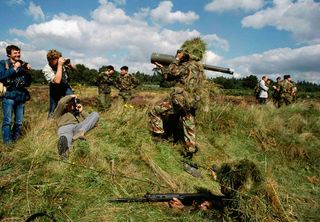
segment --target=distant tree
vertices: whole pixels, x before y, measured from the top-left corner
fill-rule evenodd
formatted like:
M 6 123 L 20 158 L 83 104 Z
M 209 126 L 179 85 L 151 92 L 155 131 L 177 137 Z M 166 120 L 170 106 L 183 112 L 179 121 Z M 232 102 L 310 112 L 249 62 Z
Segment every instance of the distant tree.
M 82 64 L 77 64 L 76 67 L 78 69 L 69 71 L 69 75 L 72 83 L 77 83 L 89 85 L 95 85 L 97 74 L 98 76 L 98 71 L 95 69 L 90 69 L 84 65 Z
M 251 88 L 251 89 L 255 87 L 258 81 L 258 80 L 257 76 L 251 75 L 250 76 L 244 77 L 244 78 L 239 81 L 241 81 L 241 85 L 245 88 Z
M 32 83 L 41 84 L 47 84 L 47 82 L 42 72 L 42 70 L 31 69 L 30 71 L 29 71 L 32 77 Z

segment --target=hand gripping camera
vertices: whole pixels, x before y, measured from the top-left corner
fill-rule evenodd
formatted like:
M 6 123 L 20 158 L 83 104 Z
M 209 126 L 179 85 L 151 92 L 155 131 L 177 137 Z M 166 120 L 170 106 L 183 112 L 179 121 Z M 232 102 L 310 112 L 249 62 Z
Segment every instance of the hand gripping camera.
M 71 113 L 75 116 L 79 116 L 80 114 L 80 112 L 78 108 L 77 107 L 80 103 L 80 99 L 76 98 L 72 98 L 72 100 L 70 101 L 73 108 L 71 111 Z

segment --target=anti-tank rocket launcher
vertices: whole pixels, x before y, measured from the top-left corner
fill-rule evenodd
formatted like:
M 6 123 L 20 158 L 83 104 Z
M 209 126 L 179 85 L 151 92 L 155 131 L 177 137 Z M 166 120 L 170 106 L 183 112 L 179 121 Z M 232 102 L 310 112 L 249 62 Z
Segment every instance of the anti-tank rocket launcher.
M 175 61 L 175 57 L 171 55 L 156 53 L 155 51 L 151 56 L 151 63 L 153 63 L 157 62 L 165 66 L 166 66 Z M 231 69 L 223 67 L 215 66 L 211 65 L 203 64 L 204 69 L 217 72 L 220 72 L 232 75 L 233 73 L 233 71 Z

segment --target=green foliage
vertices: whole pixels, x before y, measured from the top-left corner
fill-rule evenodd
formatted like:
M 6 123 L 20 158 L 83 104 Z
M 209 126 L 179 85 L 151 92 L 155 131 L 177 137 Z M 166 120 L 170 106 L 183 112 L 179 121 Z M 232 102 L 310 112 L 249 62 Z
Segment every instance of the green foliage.
M 33 87 L 32 99 L 26 106 L 26 119 L 31 125 L 25 136 L 9 149 L 5 147 L 0 147 L 0 220 L 25 221 L 28 215 L 41 211 L 46 211 L 54 216 L 59 221 L 213 221 L 234 217 L 228 210 L 223 214 L 213 211 L 207 214 L 200 212 L 191 213 L 187 211 L 175 212 L 162 203 L 137 203 L 121 204 L 109 203 L 108 199 L 118 197 L 139 197 L 146 193 L 196 192 L 196 187 L 203 187 L 215 193 L 220 193 L 220 185 L 212 179 L 207 169 L 214 163 L 219 166 L 239 160 L 248 159 L 259 169 L 261 174 L 255 173 L 256 177 L 263 178 L 261 187 L 249 193 L 241 193 L 235 207 L 243 213 L 243 217 L 250 221 L 284 221 L 288 219 L 300 221 L 316 221 L 320 220 L 318 212 L 320 199 L 319 193 L 320 123 L 320 101 L 303 101 L 276 109 L 270 103 L 263 107 L 247 104 L 239 106 L 229 102 L 227 96 L 222 97 L 223 101 L 218 101 L 212 96 L 207 112 L 201 112 L 197 119 L 197 142 L 200 150 L 193 159 L 201 166 L 202 180 L 195 178 L 182 170 L 180 152 L 181 144 L 174 145 L 169 141 L 155 144 L 152 140 L 148 130 L 148 119 L 149 103 L 141 107 L 133 107 L 114 100 L 111 109 L 101 115 L 98 126 L 86 135 L 87 141 L 74 141 L 68 161 L 61 161 L 57 154 L 57 145 L 56 124 L 47 120 L 47 105 L 41 97 L 40 87 Z M 149 90 L 136 93 L 164 95 L 165 91 Z M 84 109 L 95 110 L 94 104 Z M 252 171 L 257 170 L 250 165 Z M 84 88 L 86 92 L 92 89 Z

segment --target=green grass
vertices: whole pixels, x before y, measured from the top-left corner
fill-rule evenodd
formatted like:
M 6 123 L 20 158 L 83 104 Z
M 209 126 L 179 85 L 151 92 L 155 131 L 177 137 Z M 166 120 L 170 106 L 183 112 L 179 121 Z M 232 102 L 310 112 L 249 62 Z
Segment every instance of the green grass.
M 219 184 L 213 181 L 207 168 L 213 163 L 217 164 L 246 158 L 255 162 L 261 171 L 264 178 L 264 184 L 260 191 L 245 198 L 245 203 L 241 209 L 253 221 L 282 221 L 286 220 L 309 221 L 319 221 L 320 217 L 318 213 L 320 200 L 319 190 L 320 124 L 320 101 L 304 100 L 290 106 L 286 106 L 276 109 L 270 104 L 263 108 L 256 105 L 235 105 L 227 100 L 220 102 L 211 101 L 208 112 L 198 113 L 197 126 L 197 139 L 200 149 L 194 159 L 202 166 L 203 179 L 194 178 L 182 170 L 179 152 L 181 146 L 166 142 L 156 144 L 152 141 L 148 128 L 147 114 L 156 99 L 147 97 L 145 105 L 137 107 L 125 106 L 115 98 L 112 108 L 106 113 L 101 113 L 98 127 L 89 132 L 86 141 L 75 141 L 68 162 L 60 161 L 57 154 L 57 143 L 56 126 L 54 122 L 48 122 L 47 117 L 47 91 L 46 87 L 34 87 L 32 91 L 32 100 L 26 104 L 26 121 L 29 127 L 25 136 L 10 149 L 0 147 L 0 221 L 24 221 L 30 214 L 43 211 L 53 214 L 58 221 L 211 221 L 201 212 L 190 213 L 173 211 L 164 203 L 131 203 L 117 204 L 108 202 L 108 199 L 118 197 L 140 197 L 146 193 L 196 192 L 196 187 L 203 187 L 219 193 Z M 81 98 L 93 98 L 96 94 L 96 88 L 81 88 L 79 93 Z M 163 97 L 167 91 L 149 91 L 153 89 L 144 89 L 136 92 L 141 96 L 149 95 Z M 95 105 L 89 103 L 84 107 L 91 111 L 95 110 Z

